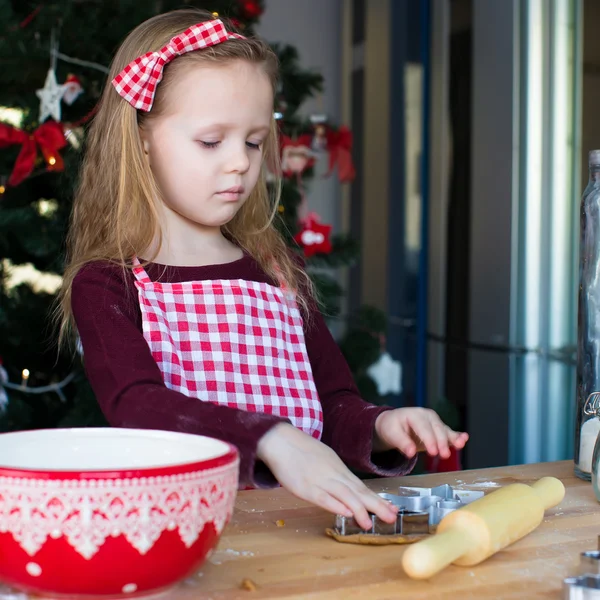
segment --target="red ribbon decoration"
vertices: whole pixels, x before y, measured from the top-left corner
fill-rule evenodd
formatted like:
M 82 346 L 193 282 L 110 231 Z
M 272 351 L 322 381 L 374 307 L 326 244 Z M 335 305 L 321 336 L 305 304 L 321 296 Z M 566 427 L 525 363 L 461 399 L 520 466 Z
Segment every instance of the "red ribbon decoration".
M 46 162 L 48 171 L 60 171 L 64 169 L 64 162 L 58 151 L 67 145 L 62 126 L 54 121 L 48 121 L 39 127 L 31 134 L 23 130 L 15 128 L 5 123 L 0 123 L 0 148 L 18 144 L 22 146 L 21 150 L 17 158 L 8 182 L 9 186 L 17 186 L 27 178 L 33 171 L 39 147 Z M 54 159 L 53 165 L 50 160 Z
M 338 165 L 338 177 L 341 182 L 351 182 L 355 177 L 355 169 L 352 160 L 351 152 L 352 146 L 352 134 L 348 127 L 342 126 L 336 131 L 329 129 L 327 131 L 327 147 L 329 154 L 329 171 L 327 175 L 331 174 L 336 164 Z

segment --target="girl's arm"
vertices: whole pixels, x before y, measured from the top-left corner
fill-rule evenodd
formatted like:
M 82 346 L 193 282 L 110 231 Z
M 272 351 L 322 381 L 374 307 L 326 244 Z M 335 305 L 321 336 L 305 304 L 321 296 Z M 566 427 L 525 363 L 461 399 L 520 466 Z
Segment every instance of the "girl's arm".
M 167 430 L 204 435 L 224 440 L 237 446 L 240 452 L 240 486 L 272 487 L 277 483 L 270 471 L 256 457 L 258 442 L 274 426 L 289 421 L 276 416 L 260 413 L 251 413 L 199 400 L 169 389 L 164 385 L 161 373 L 142 334 L 140 312 L 136 292 L 130 272 L 124 274 L 122 268 L 106 263 L 93 263 L 83 268 L 73 281 L 72 306 L 83 349 L 86 373 L 105 417 L 111 426 Z
M 361 472 L 384 476 L 397 476 L 406 474 L 414 468 L 416 457 L 410 459 L 396 450 L 378 453 L 372 452 L 376 418 L 392 407 L 378 406 L 366 402 L 361 398 L 348 365 L 339 347 L 333 338 L 319 310 L 313 302 L 313 310 L 305 326 L 305 339 L 314 379 L 324 412 L 324 428 L 322 441 L 331 447 L 347 465 Z

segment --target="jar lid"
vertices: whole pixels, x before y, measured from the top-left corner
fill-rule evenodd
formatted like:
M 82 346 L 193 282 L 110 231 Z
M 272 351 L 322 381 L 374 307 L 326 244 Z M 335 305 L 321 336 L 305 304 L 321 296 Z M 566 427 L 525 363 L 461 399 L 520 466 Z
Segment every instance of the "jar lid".
M 600 165 L 600 150 L 590 150 L 588 156 L 588 164 L 591 165 Z

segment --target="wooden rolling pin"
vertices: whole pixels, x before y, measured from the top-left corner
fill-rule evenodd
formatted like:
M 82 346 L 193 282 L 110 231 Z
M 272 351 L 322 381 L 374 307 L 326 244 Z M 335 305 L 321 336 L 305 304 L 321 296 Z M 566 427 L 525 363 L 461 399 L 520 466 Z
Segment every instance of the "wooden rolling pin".
M 403 554 L 402 565 L 408 576 L 414 579 L 425 579 L 431 577 L 452 563 L 462 566 L 472 566 L 478 564 L 500 550 L 531 532 L 542 522 L 545 510 L 560 503 L 565 496 L 565 488 L 561 481 L 552 477 L 544 477 L 530 486 L 519 483 L 509 485 L 493 492 L 445 516 L 438 526 L 436 534 L 407 548 Z

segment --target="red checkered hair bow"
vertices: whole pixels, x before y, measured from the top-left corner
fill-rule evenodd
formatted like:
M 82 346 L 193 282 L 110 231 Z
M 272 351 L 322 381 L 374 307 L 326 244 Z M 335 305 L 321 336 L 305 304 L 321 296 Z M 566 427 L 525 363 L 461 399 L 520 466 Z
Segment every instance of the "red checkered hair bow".
M 171 39 L 168 44 L 158 51 L 147 53 L 131 62 L 113 79 L 112 83 L 118 93 L 135 108 L 147 112 L 151 110 L 157 85 L 161 81 L 165 65 L 176 57 L 191 51 L 202 49 L 221 43 L 230 39 L 245 39 L 241 35 L 228 32 L 220 19 L 203 22 L 193 26 Z

